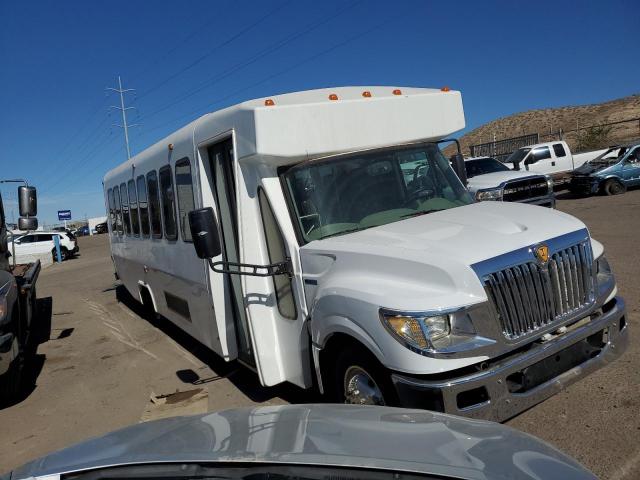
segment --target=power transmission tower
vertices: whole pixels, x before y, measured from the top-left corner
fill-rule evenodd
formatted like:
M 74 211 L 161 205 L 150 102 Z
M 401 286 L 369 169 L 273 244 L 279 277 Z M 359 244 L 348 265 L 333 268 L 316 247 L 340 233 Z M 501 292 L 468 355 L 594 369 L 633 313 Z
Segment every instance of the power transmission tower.
M 118 76 L 118 88 L 113 88 L 109 87 L 105 90 L 116 92 L 120 95 L 120 106 L 110 106 L 109 108 L 113 109 L 120 110 L 122 115 L 122 125 L 117 124 L 113 124 L 113 126 L 123 128 L 124 132 L 127 154 L 127 159 L 131 158 L 130 148 L 129 141 L 128 128 L 131 127 L 138 126 L 138 124 L 127 124 L 126 114 L 127 110 L 135 109 L 135 107 L 125 107 L 124 100 L 124 94 L 130 92 L 135 92 L 135 89 L 122 89 L 121 76 Z

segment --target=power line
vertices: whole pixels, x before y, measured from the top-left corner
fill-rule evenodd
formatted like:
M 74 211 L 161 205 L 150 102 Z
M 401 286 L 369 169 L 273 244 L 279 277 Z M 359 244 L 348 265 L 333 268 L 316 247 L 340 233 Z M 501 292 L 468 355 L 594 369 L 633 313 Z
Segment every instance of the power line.
M 219 44 L 209 51 L 197 58 L 189 64 L 171 75 L 164 80 L 149 89 L 144 93 L 139 96 L 140 99 L 145 97 L 152 93 L 192 68 L 196 66 L 222 48 L 228 45 L 260 24 L 281 10 L 292 1 L 288 0 L 283 3 L 238 32 Z
M 210 112 L 212 107 L 227 100 L 277 77 L 285 74 L 297 68 L 363 37 L 384 26 L 407 15 L 400 15 L 386 20 L 362 32 L 347 38 L 347 39 L 302 60 L 287 68 L 266 77 L 250 85 L 237 90 L 232 93 L 220 98 L 211 104 L 209 104 L 205 107 L 199 108 L 156 126 L 146 131 L 148 133 L 159 129 L 185 118 L 192 117 L 197 114 L 199 116 L 206 112 Z
M 147 119 L 177 104 L 210 87 L 248 66 L 279 50 L 289 44 L 301 37 L 309 33 L 358 5 L 363 0 L 358 0 L 334 13 L 316 21 L 308 24 L 300 30 L 290 35 L 284 39 L 276 42 L 245 60 L 224 71 L 220 72 L 201 83 L 198 87 L 178 96 L 174 100 L 163 106 L 142 117 L 143 119 Z
M 122 77 L 118 76 L 118 89 L 109 87 L 105 90 L 116 92 L 120 95 L 120 106 L 110 106 L 110 108 L 115 109 L 120 111 L 122 115 L 122 125 L 114 124 L 115 126 L 123 128 L 125 140 L 126 149 L 127 153 L 127 158 L 130 159 L 131 158 L 129 141 L 128 131 L 128 127 L 136 126 L 139 124 L 127 124 L 126 113 L 128 110 L 135 109 L 135 107 L 125 107 L 124 98 L 124 93 L 134 92 L 134 89 L 123 89 L 122 86 L 121 78 Z

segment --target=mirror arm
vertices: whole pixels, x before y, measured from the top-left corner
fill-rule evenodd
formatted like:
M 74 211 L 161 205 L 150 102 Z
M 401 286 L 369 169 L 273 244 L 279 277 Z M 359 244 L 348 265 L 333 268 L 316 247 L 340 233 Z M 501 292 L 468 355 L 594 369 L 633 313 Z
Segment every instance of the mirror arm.
M 215 272 L 220 273 L 243 275 L 262 277 L 267 277 L 279 275 L 287 275 L 291 277 L 293 273 L 291 260 L 288 257 L 285 261 L 266 265 L 248 264 L 244 263 L 220 261 L 214 262 L 210 259 L 208 259 L 209 265 Z M 242 270 L 244 269 L 250 269 L 250 271 Z

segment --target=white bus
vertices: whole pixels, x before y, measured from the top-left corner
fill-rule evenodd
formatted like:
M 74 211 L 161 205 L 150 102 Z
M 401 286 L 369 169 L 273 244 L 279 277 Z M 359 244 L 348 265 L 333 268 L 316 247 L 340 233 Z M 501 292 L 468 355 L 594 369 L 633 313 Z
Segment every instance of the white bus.
M 474 203 L 464 185 L 464 163 L 460 153 L 453 158 L 454 171 L 437 143 L 464 127 L 461 93 L 444 88 L 346 87 L 287 94 L 248 101 L 199 118 L 106 174 L 104 184 L 108 207 L 111 250 L 117 274 L 132 295 L 229 361 L 237 359 L 257 372 L 263 386 L 287 382 L 306 388 L 317 386 L 333 400 L 357 403 L 400 404 L 498 420 L 513 416 L 622 353 L 627 340 L 624 302 L 618 296 L 601 244 L 591 239 L 583 223 L 570 216 L 536 206 L 490 202 Z

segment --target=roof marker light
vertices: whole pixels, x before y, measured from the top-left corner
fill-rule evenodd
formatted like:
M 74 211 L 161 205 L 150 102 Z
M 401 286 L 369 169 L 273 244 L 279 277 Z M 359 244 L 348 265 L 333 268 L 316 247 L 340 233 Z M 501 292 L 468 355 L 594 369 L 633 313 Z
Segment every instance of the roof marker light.
M 400 89 L 396 89 L 392 91 L 393 95 L 402 95 L 402 91 Z
M 366 98 L 370 98 L 372 96 L 370 91 L 363 91 L 362 94 L 362 96 Z
M 338 98 L 337 94 L 333 93 L 331 94 L 330 94 L 328 98 L 333 101 L 338 100 Z
M 274 106 L 275 104 L 275 102 L 271 99 L 266 99 L 264 103 L 266 107 L 267 106 Z
M 448 92 L 450 91 L 450 87 L 446 86 L 443 86 L 441 89 L 442 92 Z

